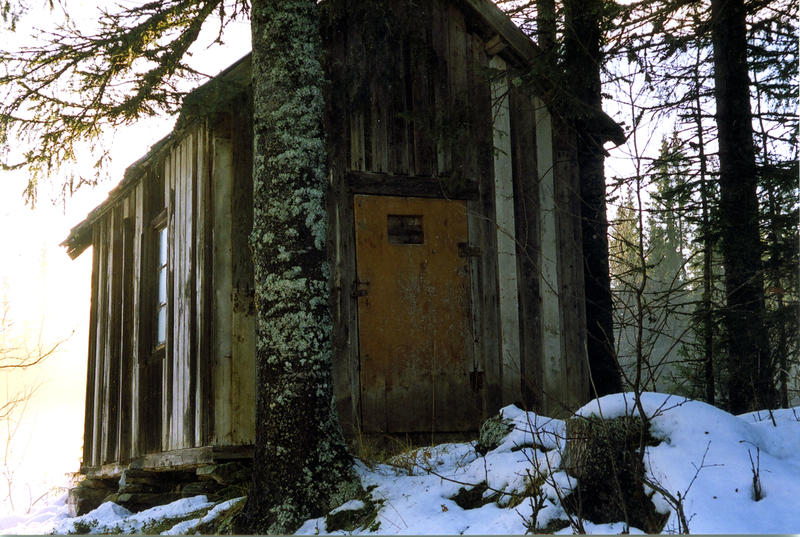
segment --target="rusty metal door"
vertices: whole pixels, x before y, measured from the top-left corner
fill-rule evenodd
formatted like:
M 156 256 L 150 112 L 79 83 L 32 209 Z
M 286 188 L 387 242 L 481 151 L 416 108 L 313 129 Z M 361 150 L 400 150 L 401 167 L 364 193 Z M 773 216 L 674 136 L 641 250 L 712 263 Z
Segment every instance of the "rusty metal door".
M 354 200 L 360 363 L 362 432 L 451 432 L 477 429 L 481 415 L 480 398 L 470 384 L 472 342 L 470 324 L 468 260 L 465 253 L 468 237 L 465 201 L 357 195 Z

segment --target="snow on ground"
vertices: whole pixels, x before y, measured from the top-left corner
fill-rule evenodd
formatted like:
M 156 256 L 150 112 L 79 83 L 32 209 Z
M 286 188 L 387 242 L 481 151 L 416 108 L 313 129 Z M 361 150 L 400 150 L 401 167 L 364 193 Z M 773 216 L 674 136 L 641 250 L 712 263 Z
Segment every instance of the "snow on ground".
M 460 534 L 522 534 L 535 527 L 541 531 L 549 522 L 569 520 L 558 500 L 574 486 L 574 480 L 558 469 L 563 448 L 564 421 L 531 414 L 509 405 L 500 412 L 513 427 L 494 449 L 480 456 L 473 443 L 454 443 L 422 448 L 395 457 L 386 464 L 355 464 L 369 496 L 338 507 L 327 517 L 307 521 L 297 533 Z M 673 498 L 680 498 L 691 533 L 794 533 L 800 531 L 800 510 L 796 501 L 800 494 L 800 408 L 757 412 L 734 416 L 704 403 L 656 393 L 644 393 L 641 398 L 641 408 L 651 421 L 651 433 L 660 443 L 645 450 L 645 462 L 649 479 Z M 163 533 L 187 534 L 232 506 L 230 501 L 215 506 L 202 495 L 134 514 L 111 502 L 78 519 L 68 519 L 63 498 L 26 517 L 0 517 L 0 530 L 4 533 L 67 533 L 84 527 L 95 533 L 114 531 L 139 533 L 167 518 L 182 519 Z M 617 394 L 592 401 L 577 412 L 581 415 L 599 414 L 607 418 L 639 412 L 631 394 Z M 671 513 L 663 532 L 678 530 L 677 510 L 658 492 L 653 499 L 661 511 Z M 619 534 L 627 529 L 622 521 L 611 524 L 583 523 L 587 533 Z M 359 527 L 333 530 L 326 525 L 348 512 L 358 515 Z M 755 500 L 754 475 L 757 475 L 762 498 Z M 557 533 L 574 533 L 568 525 Z
M 7 534 L 47 534 L 52 533 L 56 525 L 61 521 L 68 518 L 66 502 L 67 494 L 65 493 L 28 514 L 23 515 L 15 514 L 0 517 L 0 533 Z
M 136 534 L 145 533 L 152 527 L 162 525 L 167 519 L 180 520 L 192 515 L 198 517 L 177 522 L 161 533 L 167 535 L 179 535 L 188 534 L 199 525 L 211 521 L 245 498 L 238 498 L 214 504 L 202 495 L 178 500 L 169 504 L 148 509 L 135 514 L 112 502 L 106 502 L 91 512 L 79 517 L 71 518 L 67 515 L 66 494 L 50 505 L 24 519 L 17 517 L 0 518 L 0 534 L 64 534 L 81 533 L 102 534 L 115 533 Z

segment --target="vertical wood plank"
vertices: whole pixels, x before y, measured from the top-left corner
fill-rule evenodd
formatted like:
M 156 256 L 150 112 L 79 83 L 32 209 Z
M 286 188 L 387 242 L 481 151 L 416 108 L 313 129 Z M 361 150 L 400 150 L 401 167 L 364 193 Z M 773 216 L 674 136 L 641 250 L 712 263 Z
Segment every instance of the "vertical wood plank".
M 409 147 L 407 119 L 408 115 L 407 95 L 410 88 L 408 78 L 411 74 L 406 69 L 409 48 L 408 37 L 404 36 L 396 45 L 396 52 L 394 56 L 394 66 L 393 70 L 394 80 L 389 82 L 388 87 L 390 94 L 386 102 L 391 104 L 387 108 L 390 112 L 387 122 L 387 142 L 389 146 L 388 156 L 389 162 L 388 169 L 395 174 L 405 175 L 409 173 Z M 403 22 L 402 13 L 396 20 Z
M 349 163 L 346 145 L 329 136 L 326 141 L 329 158 L 330 188 L 327 205 L 330 230 L 327 245 L 328 259 L 331 269 L 331 309 L 333 330 L 332 339 L 333 362 L 332 367 L 334 396 L 345 436 L 355 437 L 359 426 L 358 352 L 352 339 L 358 331 L 354 320 L 354 301 L 352 297 L 355 253 L 353 247 L 352 198 L 346 186 L 345 175 Z M 325 87 L 325 100 L 326 104 L 325 125 L 326 132 L 345 132 L 347 124 L 353 112 L 351 100 L 347 98 L 348 92 L 346 67 L 347 46 L 336 29 L 332 29 L 333 34 L 323 35 L 324 45 L 329 54 L 324 65 L 327 78 L 331 83 Z
M 486 383 L 486 365 L 485 340 L 484 298 L 482 255 L 473 255 L 468 258 L 469 290 L 469 304 L 472 343 L 468 348 L 471 352 L 471 366 L 468 372 L 475 393 L 474 404 L 482 410 L 482 418 L 487 418 L 488 406 Z M 481 253 L 481 233 L 482 221 L 480 200 L 469 200 L 466 205 L 467 209 L 468 241 L 469 246 Z
M 231 332 L 232 312 L 232 246 L 231 227 L 232 211 L 231 200 L 233 185 L 233 153 L 229 127 L 224 133 L 217 128 L 213 140 L 212 182 L 215 190 L 214 209 L 214 239 L 213 248 L 214 268 L 214 363 L 214 443 L 218 445 L 228 445 L 232 443 L 231 416 L 232 396 L 232 336 Z
M 202 442 L 206 445 L 210 445 L 213 439 L 214 423 L 214 410 L 215 402 L 213 381 L 216 364 L 214 349 L 215 344 L 214 321 L 214 289 L 216 278 L 214 271 L 214 246 L 216 239 L 214 235 L 215 221 L 215 214 L 214 210 L 215 196 L 212 171 L 213 159 L 213 142 L 212 133 L 209 128 L 206 133 L 206 149 L 204 153 L 205 171 L 205 188 L 207 194 L 205 198 L 204 218 L 206 233 L 206 240 L 203 244 L 204 270 L 206 277 L 204 292 L 205 299 L 203 332 L 206 340 L 202 346 L 204 356 L 202 362 L 201 379 L 203 407 L 203 427 Z
M 185 353 L 185 313 L 187 305 L 185 298 L 185 260 L 188 237 L 186 235 L 186 209 L 184 176 L 185 172 L 185 142 L 178 145 L 175 150 L 176 158 L 176 165 L 173 177 L 173 186 L 175 194 L 175 221 L 173 245 L 176 253 L 176 258 L 174 266 L 174 297 L 175 317 L 173 353 L 170 362 L 172 367 L 171 382 L 172 401 L 171 406 L 170 438 L 169 445 L 170 449 L 177 449 L 181 447 L 182 420 L 181 419 L 184 401 L 183 390 L 185 379 L 183 375 L 183 364 Z
M 369 93 L 358 93 L 358 84 L 351 84 L 347 89 L 347 101 L 355 105 L 348 113 L 348 122 L 345 126 L 347 134 L 348 161 L 351 169 L 361 171 L 367 170 L 366 157 L 367 146 L 371 144 L 370 137 L 365 134 L 368 122 L 364 118 L 371 106 L 370 102 L 371 98 Z M 352 32 L 347 35 L 345 56 L 343 66 L 353 61 L 363 61 L 366 55 L 363 45 L 361 32 Z M 369 87 L 368 81 L 361 81 L 365 84 Z
M 486 411 L 492 413 L 502 407 L 501 368 L 501 353 L 499 331 L 499 310 L 497 248 L 494 181 L 494 134 L 491 86 L 488 80 L 482 80 L 476 89 L 476 99 L 472 106 L 479 125 L 477 131 L 479 139 L 477 147 L 478 161 L 478 184 L 479 198 L 473 209 L 479 220 L 479 231 L 481 252 L 480 281 L 482 298 L 481 307 L 482 330 L 481 335 L 481 345 L 485 371 L 485 387 Z M 483 57 L 482 61 L 488 66 L 488 59 Z
M 109 372 L 110 352 L 111 340 L 114 336 L 111 332 L 111 307 L 112 271 L 111 262 L 113 251 L 113 237 L 111 233 L 110 215 L 106 215 L 102 222 L 104 237 L 104 257 L 102 261 L 102 270 L 104 274 L 103 286 L 102 321 L 103 325 L 102 336 L 103 334 L 102 344 L 99 349 L 102 357 L 102 363 L 99 370 L 102 380 L 100 387 L 98 414 L 99 422 L 98 464 L 106 463 L 106 451 L 108 430 L 109 388 L 110 377 Z
M 254 379 L 255 363 L 255 322 L 253 269 L 249 246 L 249 237 L 252 227 L 252 131 L 249 109 L 243 104 L 233 116 L 233 163 L 232 228 L 233 257 L 232 277 L 234 298 L 232 312 L 232 348 L 233 364 L 232 387 L 234 394 L 232 401 L 232 439 L 235 444 L 253 443 L 255 439 L 255 383 Z
M 185 386 L 186 392 L 185 396 L 186 406 L 184 410 L 183 425 L 184 447 L 196 447 L 195 438 L 196 422 L 199 411 L 196 398 L 198 381 L 197 374 L 199 325 L 197 315 L 201 308 L 202 290 L 198 288 L 198 284 L 200 261 L 197 254 L 202 248 L 198 235 L 199 219 L 203 216 L 198 206 L 198 191 L 200 178 L 198 164 L 202 127 L 198 127 L 193 132 L 189 143 L 187 179 L 190 208 L 187 213 L 190 232 L 189 250 L 187 254 L 188 271 L 188 280 L 186 286 L 189 306 L 188 317 L 188 359 L 185 369 L 185 375 L 188 381 Z
M 173 352 L 169 362 L 172 368 L 170 377 L 171 395 L 170 449 L 180 449 L 183 445 L 183 412 L 185 408 L 185 383 L 184 366 L 188 350 L 186 343 L 186 313 L 188 306 L 186 299 L 186 256 L 189 240 L 186 223 L 188 206 L 186 199 L 185 171 L 186 165 L 186 138 L 175 147 L 175 169 L 173 177 L 174 198 L 175 202 L 174 235 L 175 263 L 173 268 L 174 282 L 174 303 L 175 313 L 173 333 Z
M 429 23 L 412 29 L 412 46 L 410 54 L 410 73 L 412 88 L 411 111 L 413 134 L 414 170 L 417 175 L 432 176 L 436 168 L 436 151 L 433 137 L 433 87 L 434 67 L 432 45 L 431 29 Z M 431 3 L 426 3 L 419 7 L 425 11 L 421 16 L 426 20 L 430 20 Z
M 83 454 L 82 466 L 94 466 L 94 450 L 96 425 L 95 421 L 97 370 L 97 348 L 99 281 L 100 253 L 102 236 L 99 231 L 99 226 L 95 225 L 92 229 L 92 266 L 91 289 L 90 316 L 88 351 L 87 380 L 85 394 L 85 408 Z
M 391 116 L 392 104 L 392 95 L 387 91 L 386 82 L 378 77 L 377 68 L 371 72 L 370 89 L 370 98 L 369 121 L 364 124 L 368 127 L 371 146 L 371 163 L 366 162 L 365 170 L 380 173 L 391 173 L 390 158 L 390 147 L 392 142 L 390 138 L 392 120 Z
M 479 154 L 485 138 L 484 123 L 487 119 L 483 102 L 483 88 L 488 87 L 489 83 L 487 71 L 488 58 L 484 50 L 482 38 L 474 34 L 468 34 L 465 41 L 466 49 L 469 123 L 468 121 L 467 144 L 468 149 L 463 156 L 464 173 L 466 181 L 475 182 L 480 172 L 479 163 Z
M 137 267 L 140 274 L 140 286 L 137 294 L 140 330 L 137 343 L 138 361 L 138 378 L 137 403 L 138 413 L 135 444 L 137 453 L 142 454 L 162 451 L 166 445 L 163 441 L 163 425 L 165 421 L 165 389 L 164 376 L 166 356 L 169 352 L 169 304 L 168 309 L 167 340 L 162 351 L 158 353 L 154 352 L 156 299 L 158 252 L 156 248 L 158 240 L 158 234 L 152 226 L 153 218 L 159 214 L 168 202 L 164 192 L 167 188 L 168 155 L 152 168 L 142 179 L 142 202 L 137 204 L 137 217 L 141 215 L 140 233 L 138 235 L 140 242 L 140 262 Z M 168 284 L 168 297 L 168 303 L 170 297 Z
M 563 395 L 562 374 L 562 362 L 564 351 L 562 344 L 561 309 L 560 299 L 561 289 L 559 278 L 559 249 L 569 246 L 560 243 L 557 230 L 559 218 L 556 205 L 552 125 L 551 117 L 543 102 L 536 98 L 536 125 L 540 204 L 539 216 L 541 237 L 540 264 L 540 288 L 542 308 L 543 393 L 548 411 L 552 411 L 559 407 L 558 401 Z
M 93 449 L 93 467 L 102 464 L 102 450 L 103 422 L 105 414 L 104 408 L 105 404 L 104 396 L 106 381 L 105 371 L 106 367 L 106 337 L 109 311 L 108 306 L 108 240 L 107 217 L 103 217 L 96 225 L 99 230 L 98 265 L 99 269 L 98 288 L 98 313 L 96 355 L 96 371 L 94 399 L 95 403 L 94 414 Z
M 187 413 L 190 407 L 188 394 L 190 385 L 188 366 L 191 359 L 191 349 L 192 305 L 194 301 L 191 264 L 192 260 L 193 239 L 192 232 L 192 203 L 191 166 L 193 133 L 189 132 L 181 143 L 181 171 L 177 178 L 182 195 L 183 209 L 182 229 L 183 235 L 182 256 L 180 270 L 181 285 L 180 289 L 181 319 L 181 354 L 176 357 L 177 373 L 174 378 L 179 397 L 174 407 L 176 426 L 174 434 L 176 447 L 181 449 L 187 447 L 187 422 L 189 417 Z
M 414 140 L 413 109 L 414 89 L 413 84 L 414 70 L 412 66 L 413 57 L 412 52 L 414 35 L 406 35 L 403 42 L 403 52 L 402 63 L 400 67 L 404 77 L 403 85 L 404 91 L 403 107 L 399 116 L 402 120 L 403 136 L 403 158 L 404 162 L 403 173 L 409 175 L 414 175 L 416 167 L 415 157 Z M 414 32 L 413 28 L 408 30 L 408 32 Z
M 437 135 L 436 146 L 436 156 L 437 162 L 436 175 L 443 176 L 450 175 L 452 168 L 452 145 L 449 139 L 443 134 L 445 122 L 449 116 L 451 99 L 449 87 L 450 58 L 449 41 L 449 29 L 447 13 L 447 3 L 441 0 L 432 1 L 431 20 L 433 55 L 435 59 L 433 76 L 434 96 L 434 131 Z
M 134 220 L 132 216 L 125 216 L 122 221 L 122 267 L 121 274 L 122 278 L 121 307 L 121 349 L 119 375 L 119 422 L 118 461 L 127 461 L 130 457 L 131 427 L 132 409 L 133 349 L 133 281 L 133 250 Z M 129 207 L 135 207 L 135 189 L 124 203 Z
M 186 176 L 186 138 L 176 147 L 177 157 L 177 166 L 174 178 L 176 206 L 175 238 L 175 247 L 177 254 L 175 269 L 175 290 L 176 300 L 175 305 L 177 313 L 175 332 L 175 352 L 171 360 L 173 368 L 172 381 L 173 401 L 172 399 L 171 449 L 183 448 L 183 413 L 185 409 L 185 385 L 187 380 L 185 376 L 185 361 L 188 354 L 186 317 L 188 306 L 186 294 L 186 258 L 190 239 L 187 227 L 187 214 L 188 210 Z
M 517 89 L 510 93 L 512 138 L 512 155 L 514 163 L 514 186 L 520 296 L 520 334 L 523 400 L 527 408 L 541 412 L 542 374 L 542 341 L 540 283 L 541 265 L 540 261 L 541 247 L 539 218 L 541 217 L 539 189 L 541 185 L 537 171 L 537 162 L 534 109 L 531 98 L 525 90 Z
M 212 266 L 213 260 L 210 247 L 213 239 L 210 228 L 212 216 L 210 202 L 211 198 L 209 164 L 210 154 L 208 126 L 205 122 L 201 128 L 197 144 L 196 165 L 197 197 L 196 210 L 197 242 L 195 265 L 196 269 L 196 281 L 195 294 L 197 298 L 196 327 L 196 344 L 197 354 L 196 363 L 192 373 L 196 380 L 193 397 L 196 406 L 193 444 L 199 446 L 208 444 L 209 409 L 211 405 L 209 385 L 209 364 L 212 341 L 211 336 L 211 296 Z
M 492 100 L 494 104 L 494 147 L 495 151 L 494 164 L 495 212 L 496 221 L 500 320 L 502 390 L 503 405 L 521 401 L 521 372 L 519 334 L 519 308 L 515 229 L 514 199 L 510 133 L 510 117 L 508 93 L 508 85 L 506 77 L 498 77 L 492 84 Z M 506 70 L 505 62 L 497 56 L 491 59 L 491 66 L 501 71 Z
M 577 171 L 577 158 L 573 131 L 563 122 L 551 116 L 554 152 L 554 195 L 555 199 L 558 252 L 559 303 L 561 310 L 561 329 L 563 354 L 561 363 L 562 381 L 565 397 L 557 402 L 559 406 L 553 410 L 553 414 L 558 413 L 564 415 L 585 403 L 589 399 L 590 389 L 586 351 L 586 320 L 584 294 L 580 194 L 579 177 Z
M 176 262 L 176 242 L 175 227 L 177 219 L 176 214 L 176 201 L 174 191 L 174 179 L 176 171 L 176 157 L 173 153 L 168 155 L 165 164 L 164 184 L 168 223 L 167 228 L 168 247 L 167 296 L 167 328 L 165 348 L 165 355 L 161 363 L 162 406 L 161 413 L 161 447 L 165 450 L 171 449 L 170 434 L 172 426 L 172 409 L 173 393 L 172 386 L 174 346 L 175 344 L 176 306 L 175 266 Z
M 120 357 L 122 338 L 121 327 L 122 263 L 123 244 L 122 229 L 122 207 L 118 204 L 111 212 L 109 233 L 111 244 L 111 252 L 109 256 L 109 271 L 111 282 L 109 309 L 110 315 L 107 343 L 108 363 L 106 367 L 107 381 L 107 389 L 105 402 L 107 406 L 106 427 L 104 438 L 104 462 L 115 462 L 118 457 L 119 422 L 120 364 Z
M 134 225 L 132 247 L 133 251 L 132 268 L 132 306 L 131 325 L 132 339 L 131 344 L 134 355 L 132 362 L 132 380 L 131 389 L 133 401 L 131 409 L 131 450 L 130 454 L 132 458 L 142 454 L 140 438 L 142 428 L 139 398 L 142 391 L 142 373 L 144 356 L 142 350 L 142 330 L 146 313 L 144 304 L 141 297 L 142 291 L 141 287 L 143 276 L 142 270 L 144 246 L 143 242 L 144 202 L 144 183 L 150 176 L 146 174 L 140 181 L 135 190 Z
M 470 179 L 468 165 L 470 150 L 470 123 L 472 119 L 469 108 L 469 96 L 467 56 L 467 41 L 466 26 L 463 13 L 460 7 L 453 4 L 447 4 L 447 34 L 449 54 L 448 68 L 449 74 L 449 101 L 446 113 L 447 136 L 451 138 L 450 143 L 452 160 L 450 174 L 455 182 Z

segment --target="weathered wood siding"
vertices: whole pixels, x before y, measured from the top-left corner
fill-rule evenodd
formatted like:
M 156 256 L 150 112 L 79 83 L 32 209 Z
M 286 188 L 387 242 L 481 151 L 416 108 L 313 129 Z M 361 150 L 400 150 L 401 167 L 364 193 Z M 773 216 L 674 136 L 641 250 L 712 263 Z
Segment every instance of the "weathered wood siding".
M 529 69 L 525 62 L 461 2 L 439 0 L 417 3 L 409 10 L 406 0 L 394 0 L 365 11 L 361 2 L 334 1 L 337 14 L 327 32 L 329 92 L 328 128 L 332 194 L 330 203 L 332 283 L 332 306 L 335 330 L 334 387 L 344 430 L 355 431 L 366 418 L 361 385 L 353 214 L 353 197 L 362 194 L 459 199 L 467 201 L 472 357 L 471 379 L 487 416 L 509 402 L 556 412 L 583 402 L 588 392 L 583 337 L 586 325 L 581 305 L 579 214 L 573 211 L 577 196 L 567 134 L 554 138 L 548 110 L 537 112 L 533 94 L 519 87 L 517 77 Z
M 361 405 L 362 397 L 360 369 L 353 198 L 360 194 L 457 199 L 466 201 L 467 213 L 470 328 L 470 368 L 451 374 L 464 376 L 474 387 L 476 401 L 485 414 L 499 408 L 502 401 L 499 353 L 499 311 L 493 139 L 490 57 L 485 50 L 485 38 L 457 3 L 438 0 L 416 4 L 412 10 L 400 0 L 364 8 L 357 3 L 335 2 L 335 15 L 326 37 L 328 76 L 332 82 L 327 96 L 331 194 L 329 206 L 331 227 L 329 246 L 332 270 L 332 309 L 334 321 L 334 389 L 344 429 L 352 434 L 367 418 Z M 399 421 L 413 422 L 414 415 L 400 416 Z M 410 409 L 392 408 L 398 415 Z M 520 335 L 515 333 L 508 340 L 517 341 Z M 514 376 L 519 386 L 519 367 Z
M 90 347 L 83 467 L 95 468 L 123 463 L 147 454 L 213 445 L 223 446 L 253 442 L 252 309 L 241 305 L 241 297 L 251 296 L 252 273 L 245 243 L 251 220 L 236 215 L 247 214 L 250 158 L 247 125 L 236 124 L 227 116 L 190 126 L 153 154 L 133 172 L 140 175 L 93 224 L 93 266 Z M 168 229 L 167 328 L 166 344 L 160 348 L 155 345 L 156 253 L 158 227 L 164 224 Z
M 214 421 L 216 425 L 212 442 L 216 445 L 251 444 L 254 438 L 255 408 L 254 373 L 255 369 L 255 321 L 253 297 L 253 274 L 248 243 L 248 235 L 252 226 L 252 186 L 251 125 L 247 106 L 239 106 L 234 114 L 218 125 L 209 149 L 212 156 L 212 185 L 215 198 L 214 211 L 214 250 L 213 271 L 215 275 L 213 316 L 214 322 L 215 369 L 214 374 Z

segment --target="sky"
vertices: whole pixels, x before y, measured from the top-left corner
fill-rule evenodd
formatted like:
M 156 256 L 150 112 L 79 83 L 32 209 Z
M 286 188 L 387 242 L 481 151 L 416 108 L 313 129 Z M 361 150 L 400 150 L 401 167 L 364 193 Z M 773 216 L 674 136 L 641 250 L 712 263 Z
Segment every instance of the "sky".
M 58 199 L 64 171 L 40 185 L 39 199 L 34 209 L 26 205 L 22 193 L 28 181 L 25 171 L 0 173 L 0 306 L 7 303 L 9 324 L 0 335 L 0 349 L 13 345 L 36 352 L 39 345 L 47 349 L 59 342 L 58 349 L 43 363 L 25 372 L 0 371 L 0 398 L 37 387 L 23 414 L 18 412 L 11 420 L 0 421 L 0 448 L 5 442 L 9 426 L 20 425 L 13 437 L 10 455 L 5 457 L 0 449 L 0 513 L 8 511 L 6 469 L 12 470 L 16 511 L 22 510 L 52 484 L 66 482 L 66 473 L 78 471 L 82 447 L 91 279 L 91 247 L 73 262 L 59 245 L 73 227 L 106 198 L 108 192 L 122 178 L 125 168 L 146 153 L 150 146 L 169 133 L 175 118 L 155 117 L 109 133 L 105 143 L 112 155 L 105 180 L 95 187 L 83 187 L 66 201 Z M 235 24 L 225 36 L 226 44 L 207 48 L 216 36 L 213 28 L 200 36 L 191 65 L 213 76 L 249 51 L 249 25 L 245 22 Z M 19 23 L 16 33 L 0 30 L 9 50 L 29 42 L 35 29 L 51 28 L 61 13 L 34 7 Z M 98 7 L 112 2 L 84 1 L 68 3 L 73 21 L 80 27 L 91 27 Z M 77 171 L 90 177 L 93 173 L 90 165 L 78 162 Z

